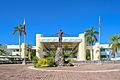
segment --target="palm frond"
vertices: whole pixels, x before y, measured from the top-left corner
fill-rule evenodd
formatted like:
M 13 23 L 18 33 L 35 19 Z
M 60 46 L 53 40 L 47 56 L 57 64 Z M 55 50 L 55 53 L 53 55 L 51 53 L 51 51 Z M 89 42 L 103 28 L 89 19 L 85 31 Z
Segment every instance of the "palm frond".
M 13 35 L 17 32 L 18 32 L 21 37 L 23 30 L 23 26 L 20 24 L 18 24 L 15 28 L 14 26 Z
M 109 45 L 112 49 L 112 50 L 113 53 L 117 52 L 117 49 L 120 45 L 120 41 L 119 43 L 120 39 L 118 34 L 115 35 L 111 36 L 110 35 Z
M 94 32 L 95 35 L 99 35 L 99 32 L 97 31 Z
M 13 34 L 12 32 L 13 36 L 18 30 L 18 27 L 14 27 Z
M 85 30 L 86 41 L 88 45 L 90 45 L 96 42 L 97 40 L 97 39 L 96 35 L 100 34 L 98 33 L 100 32 L 94 31 L 94 26 L 93 26 L 89 29 Z

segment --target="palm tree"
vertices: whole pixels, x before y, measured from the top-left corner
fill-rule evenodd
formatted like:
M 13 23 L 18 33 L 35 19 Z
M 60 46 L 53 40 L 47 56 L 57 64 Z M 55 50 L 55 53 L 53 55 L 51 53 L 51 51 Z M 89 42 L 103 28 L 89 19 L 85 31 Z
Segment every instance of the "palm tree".
M 13 35 L 17 32 L 18 32 L 19 41 L 19 49 L 20 59 L 21 57 L 21 44 L 20 43 L 21 43 L 20 39 L 21 41 L 21 37 L 23 30 L 23 26 L 20 24 L 18 24 L 15 28 L 14 26 Z
M 31 62 L 31 57 L 32 51 L 32 47 L 29 43 L 27 46 L 28 56 L 28 58 Z
M 9 52 L 8 52 L 4 49 L 4 45 L 0 44 L 0 55 L 5 56 L 10 55 Z
M 120 37 L 117 33 L 116 35 L 114 35 L 110 37 L 110 41 L 109 45 L 112 49 L 112 54 L 113 52 L 116 59 L 116 54 L 118 51 L 119 46 L 120 48 Z
M 95 31 L 94 28 L 95 27 L 91 27 L 90 29 L 85 30 L 86 41 L 89 46 L 90 46 L 90 50 L 91 60 L 93 60 L 93 53 L 92 48 L 93 44 L 97 41 L 97 39 L 96 35 L 99 35 L 99 32 Z
M 2 45 L 0 43 L 0 55 L 2 55 L 2 48 L 1 50 Z

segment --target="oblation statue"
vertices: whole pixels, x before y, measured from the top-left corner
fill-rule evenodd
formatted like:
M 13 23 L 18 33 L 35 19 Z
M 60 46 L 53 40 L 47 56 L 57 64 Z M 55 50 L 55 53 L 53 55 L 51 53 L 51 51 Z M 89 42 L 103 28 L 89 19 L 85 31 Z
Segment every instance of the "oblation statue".
M 55 59 L 56 66 L 63 66 L 64 64 L 64 52 L 62 46 L 62 36 L 64 32 L 63 33 L 61 29 L 57 34 L 58 34 L 59 38 L 59 45 L 56 52 Z

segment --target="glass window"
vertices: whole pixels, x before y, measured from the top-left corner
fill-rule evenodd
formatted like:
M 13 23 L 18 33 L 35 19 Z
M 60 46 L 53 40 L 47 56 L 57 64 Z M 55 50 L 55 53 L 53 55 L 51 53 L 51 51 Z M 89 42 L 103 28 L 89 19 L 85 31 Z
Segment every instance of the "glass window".
M 101 52 L 105 52 L 105 49 L 100 49 Z

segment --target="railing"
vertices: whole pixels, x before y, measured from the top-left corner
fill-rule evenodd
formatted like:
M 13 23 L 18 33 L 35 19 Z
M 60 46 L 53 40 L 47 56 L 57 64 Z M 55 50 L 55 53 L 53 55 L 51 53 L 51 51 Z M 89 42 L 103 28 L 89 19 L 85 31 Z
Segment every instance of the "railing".
M 40 40 L 40 42 L 59 42 L 59 38 L 57 37 L 41 37 Z M 62 40 L 62 42 L 81 42 L 81 38 L 79 37 L 63 37 Z

